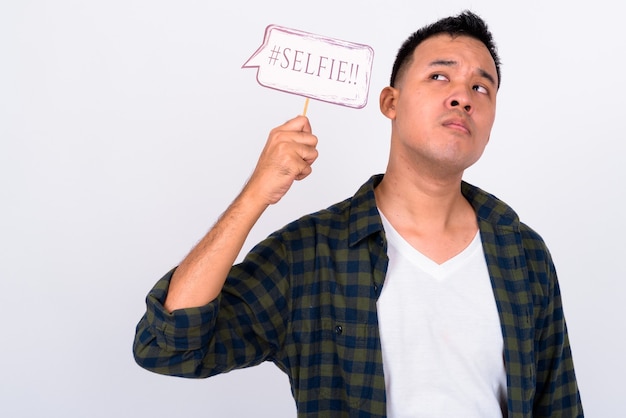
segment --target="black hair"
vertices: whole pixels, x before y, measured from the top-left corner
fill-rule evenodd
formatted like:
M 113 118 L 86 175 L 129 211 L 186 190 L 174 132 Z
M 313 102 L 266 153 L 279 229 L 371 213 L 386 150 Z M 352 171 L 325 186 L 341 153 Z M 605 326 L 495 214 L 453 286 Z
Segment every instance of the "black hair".
M 394 87 L 396 81 L 406 65 L 411 62 L 413 53 L 418 45 L 425 40 L 429 38 L 442 33 L 446 33 L 452 36 L 468 36 L 476 39 L 482 42 L 487 48 L 495 63 L 498 80 L 498 89 L 501 81 L 500 60 L 493 37 L 484 20 L 472 12 L 466 10 L 457 16 L 453 16 L 441 19 L 436 22 L 419 29 L 406 39 L 399 50 L 394 63 L 390 80 L 390 86 Z

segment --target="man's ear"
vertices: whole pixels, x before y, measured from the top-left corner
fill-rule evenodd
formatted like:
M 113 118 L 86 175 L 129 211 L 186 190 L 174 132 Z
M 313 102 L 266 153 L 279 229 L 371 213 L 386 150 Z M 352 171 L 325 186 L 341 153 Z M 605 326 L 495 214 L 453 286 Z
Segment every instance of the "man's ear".
M 383 114 L 391 120 L 395 119 L 396 113 L 396 105 L 399 91 L 395 88 L 388 86 L 383 89 L 380 94 L 379 103 L 380 109 Z

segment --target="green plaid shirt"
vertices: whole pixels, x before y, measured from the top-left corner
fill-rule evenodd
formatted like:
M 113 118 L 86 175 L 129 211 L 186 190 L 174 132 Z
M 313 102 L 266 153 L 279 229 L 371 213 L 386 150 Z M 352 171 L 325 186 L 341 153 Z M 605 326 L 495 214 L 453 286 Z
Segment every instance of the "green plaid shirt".
M 379 175 L 371 178 L 353 197 L 317 213 L 303 217 L 271 235 L 252 250 L 241 264 L 234 266 L 218 299 L 204 307 L 167 312 L 163 307 L 172 271 L 159 281 L 147 296 L 147 311 L 137 326 L 134 353 L 137 363 L 148 370 L 168 375 L 202 378 L 271 360 L 289 376 L 299 417 L 384 417 L 386 413 L 385 387 L 376 303 L 384 282 L 388 263 L 385 235 L 376 206 L 373 190 L 383 176 Z M 508 417 L 582 417 L 583 413 L 576 381 L 556 273 L 548 251 L 540 236 L 523 224 L 509 207 L 494 197 L 464 182 L 461 191 L 475 209 L 502 328 L 508 391 Z

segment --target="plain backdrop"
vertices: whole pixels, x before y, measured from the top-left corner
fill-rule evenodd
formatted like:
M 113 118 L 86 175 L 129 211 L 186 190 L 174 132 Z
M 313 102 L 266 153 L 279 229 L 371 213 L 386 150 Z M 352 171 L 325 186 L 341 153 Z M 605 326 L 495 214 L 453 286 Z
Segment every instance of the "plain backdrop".
M 0 415 L 4 417 L 295 417 L 295 409 L 287 378 L 271 363 L 200 381 L 155 375 L 136 366 L 131 354 L 134 327 L 145 310 L 144 297 L 155 282 L 184 257 L 236 195 L 251 172 L 270 129 L 303 111 L 304 98 L 259 86 L 255 70 L 240 68 L 262 43 L 265 26 L 276 24 L 371 46 L 375 53 L 368 105 L 360 110 L 312 101 L 307 112 L 319 141 L 320 156 L 310 177 L 296 184 L 281 202 L 269 209 L 250 235 L 244 250 L 292 219 L 352 195 L 370 175 L 384 171 L 388 156 L 389 122 L 378 111 L 378 94 L 387 82 L 393 58 L 401 42 L 419 26 L 468 8 L 484 17 L 493 31 L 503 62 L 496 122 L 484 158 L 466 172 L 466 179 L 508 202 L 547 241 L 557 265 L 580 389 L 587 417 L 623 417 L 626 367 L 624 362 L 625 222 L 623 212 L 626 89 L 623 64 L 626 41 L 619 4 L 611 1 L 529 1 L 513 3 L 490 0 L 432 2 L 355 0 L 304 2 L 281 0 L 252 1 L 76 0 L 1 0 L 0 5 L 0 330 Z

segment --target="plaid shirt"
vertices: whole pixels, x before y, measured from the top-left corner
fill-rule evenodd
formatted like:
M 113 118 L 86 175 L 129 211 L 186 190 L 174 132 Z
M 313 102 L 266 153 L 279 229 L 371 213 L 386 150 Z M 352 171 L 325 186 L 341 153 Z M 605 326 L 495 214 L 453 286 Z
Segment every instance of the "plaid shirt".
M 158 282 L 147 297 L 147 311 L 137 326 L 134 353 L 137 363 L 148 370 L 169 375 L 200 378 L 272 361 L 289 376 L 299 417 L 384 417 L 386 413 L 385 387 L 376 303 L 384 282 L 388 263 L 385 235 L 376 206 L 373 190 L 383 176 L 371 178 L 353 197 L 317 213 L 303 217 L 271 235 L 252 250 L 242 263 L 233 267 L 221 294 L 214 302 L 202 307 L 167 312 L 162 305 L 167 293 L 171 271 Z M 582 417 L 583 413 L 575 376 L 556 273 L 548 251 L 540 236 L 520 222 L 512 210 L 494 197 L 466 183 L 462 183 L 462 193 L 475 208 L 504 338 L 504 354 L 508 391 L 508 417 Z

